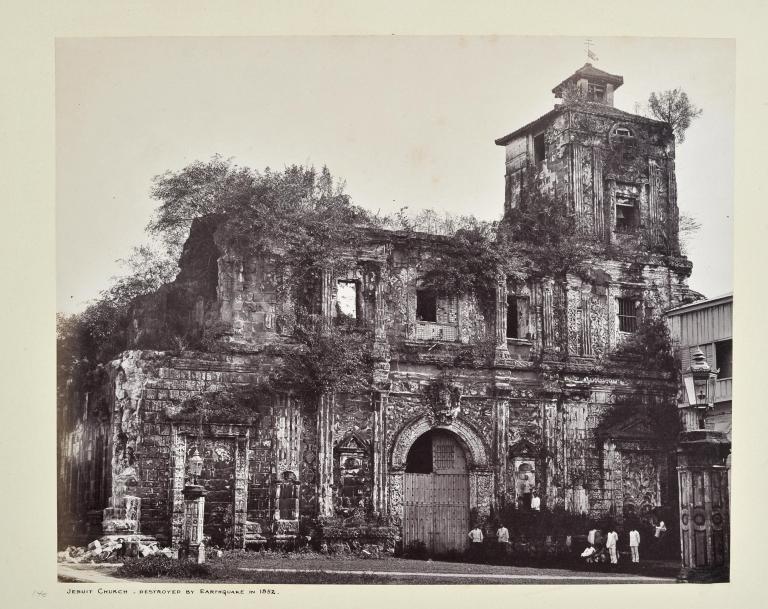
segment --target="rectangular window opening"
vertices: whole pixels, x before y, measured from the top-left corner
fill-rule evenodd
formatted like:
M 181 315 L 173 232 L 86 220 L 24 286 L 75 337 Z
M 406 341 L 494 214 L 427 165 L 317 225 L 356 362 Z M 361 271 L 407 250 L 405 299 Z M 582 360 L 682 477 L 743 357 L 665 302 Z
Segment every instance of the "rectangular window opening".
M 601 102 L 605 100 L 605 86 L 603 85 L 593 83 L 589 83 L 588 88 L 588 98 L 589 100 Z
M 630 298 L 617 298 L 618 310 L 619 332 L 634 333 L 637 329 L 637 308 L 634 299 Z
M 630 233 L 635 231 L 638 225 L 637 203 L 636 199 L 620 195 L 616 196 L 616 217 L 615 228 L 616 232 L 625 233 Z
M 537 165 L 541 163 L 545 160 L 545 144 L 544 133 L 540 133 L 534 137 L 533 141 L 534 149 L 534 160 Z
M 716 367 L 719 369 L 718 374 L 718 379 L 732 378 L 732 340 L 719 341 L 715 343 L 715 353 Z
M 514 339 L 520 338 L 518 328 L 518 314 L 517 297 L 513 295 L 509 295 L 507 298 L 507 318 L 506 337 Z
M 357 303 L 357 294 L 358 290 L 357 282 L 353 281 L 339 281 L 337 287 L 337 294 L 336 305 L 338 317 L 348 317 L 353 319 L 357 319 L 358 308 Z
M 428 290 L 417 290 L 416 311 L 416 316 L 418 321 L 431 322 L 437 322 L 437 297 L 434 291 Z

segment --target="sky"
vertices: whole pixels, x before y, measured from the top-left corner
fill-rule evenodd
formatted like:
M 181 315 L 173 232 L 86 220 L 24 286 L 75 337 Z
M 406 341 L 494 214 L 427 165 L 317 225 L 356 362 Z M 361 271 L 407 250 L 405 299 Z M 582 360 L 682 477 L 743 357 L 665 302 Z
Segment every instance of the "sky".
M 57 310 L 68 314 L 82 310 L 122 269 L 117 261 L 148 240 L 144 229 L 157 203 L 149 194 L 155 176 L 219 154 L 247 167 L 278 169 L 291 164 L 327 165 L 334 175 L 345 180 L 347 192 L 356 204 L 386 213 L 408 206 L 411 210 L 430 208 L 495 220 L 501 216 L 504 197 L 504 150 L 493 142 L 553 108 L 552 88 L 587 61 L 584 38 L 552 37 L 363 37 L 123 38 L 58 39 L 56 43 L 56 207 Z M 679 208 L 703 225 L 687 249 L 694 266 L 690 287 L 710 297 L 733 290 L 734 82 L 735 45 L 729 40 L 656 38 L 592 38 L 596 67 L 624 77 L 624 85 L 615 93 L 615 106 L 630 112 L 652 92 L 680 87 L 703 112 L 678 146 L 676 161 Z

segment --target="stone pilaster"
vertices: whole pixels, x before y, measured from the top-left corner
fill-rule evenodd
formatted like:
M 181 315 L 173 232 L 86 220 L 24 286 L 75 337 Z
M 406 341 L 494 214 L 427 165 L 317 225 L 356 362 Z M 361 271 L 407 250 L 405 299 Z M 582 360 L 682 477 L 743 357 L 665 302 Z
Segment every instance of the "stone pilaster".
M 332 394 L 324 394 L 319 397 L 317 412 L 318 446 L 318 474 L 317 479 L 318 515 L 323 516 L 333 516 L 333 497 L 332 493 L 333 475 L 333 408 L 336 397 Z
M 373 484 L 372 495 L 374 511 L 383 514 L 387 514 L 387 478 L 386 437 L 386 414 L 389 397 L 389 391 L 373 391 L 373 417 L 372 440 L 373 464 Z
M 594 227 L 595 233 L 598 237 L 605 238 L 605 217 L 606 215 L 604 205 L 603 182 L 603 161 L 599 146 L 592 146 L 592 160 L 593 174 L 592 179 L 593 193 Z
M 375 305 L 374 312 L 373 377 L 374 385 L 379 386 L 388 386 L 389 381 L 390 361 L 390 349 L 386 333 L 386 302 L 384 290 L 384 269 L 380 269 L 377 278 L 375 289 Z
M 544 281 L 542 288 L 542 344 L 545 349 L 553 347 L 553 280 L 549 279 Z
M 332 316 L 332 301 L 333 295 L 331 274 L 329 270 L 323 270 L 321 277 L 321 315 L 325 323 L 329 323 Z
M 580 333 L 581 355 L 588 356 L 593 355 L 592 340 L 591 313 L 591 301 L 589 289 L 585 289 L 580 292 L 580 304 L 579 308 L 580 320 Z
M 507 399 L 496 398 L 494 405 L 494 436 L 493 440 L 494 456 L 495 494 L 494 493 L 495 506 L 497 509 L 503 507 L 506 498 L 507 478 L 507 464 L 508 412 L 509 404 Z
M 235 548 L 245 548 L 245 541 L 247 514 L 248 476 L 248 446 L 249 436 L 235 438 L 235 478 L 234 501 L 234 529 L 233 534 L 234 538 L 233 543 Z
M 507 299 L 508 295 L 507 288 L 507 279 L 505 273 L 501 273 L 497 276 L 496 295 L 495 318 L 496 347 L 495 348 L 494 363 L 499 364 L 509 360 L 510 356 L 507 345 Z

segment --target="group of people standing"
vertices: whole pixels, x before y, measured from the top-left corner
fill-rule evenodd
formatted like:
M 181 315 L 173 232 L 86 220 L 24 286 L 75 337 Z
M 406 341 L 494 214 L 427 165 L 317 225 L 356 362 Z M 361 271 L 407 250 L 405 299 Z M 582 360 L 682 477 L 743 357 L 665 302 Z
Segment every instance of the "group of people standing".
M 591 529 L 587 536 L 587 548 L 579 555 L 589 563 L 605 563 L 618 564 L 619 554 L 619 534 L 611 524 L 606 531 L 596 528 Z M 471 559 L 478 559 L 482 554 L 482 547 L 484 540 L 483 532 L 479 525 L 475 525 L 469 533 L 470 546 L 469 550 Z M 640 563 L 640 552 L 641 536 L 637 525 L 633 525 L 628 532 L 628 541 L 631 563 Z M 503 524 L 499 524 L 495 538 L 498 551 L 503 557 L 510 552 L 510 536 L 509 531 Z M 667 530 L 663 520 L 653 527 L 653 545 L 658 547 Z M 566 547 L 571 548 L 571 536 L 566 537 Z
M 612 525 L 604 536 L 600 529 L 596 528 L 590 530 L 587 536 L 588 547 L 582 552 L 581 557 L 586 559 L 588 563 L 603 562 L 618 563 L 618 549 L 619 535 Z M 628 534 L 628 543 L 632 563 L 640 563 L 639 550 L 641 542 L 641 536 L 636 526 L 633 526 Z M 654 528 L 654 538 L 656 545 L 660 542 L 667 529 L 664 522 L 660 521 Z

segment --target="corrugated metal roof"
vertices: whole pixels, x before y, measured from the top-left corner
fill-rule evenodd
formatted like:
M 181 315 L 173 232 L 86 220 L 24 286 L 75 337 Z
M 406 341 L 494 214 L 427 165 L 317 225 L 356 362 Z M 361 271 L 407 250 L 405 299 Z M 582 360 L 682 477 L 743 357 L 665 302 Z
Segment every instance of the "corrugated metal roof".
M 665 315 L 676 315 L 693 311 L 719 305 L 733 301 L 733 292 L 708 299 L 697 301 L 671 309 L 665 312 Z

